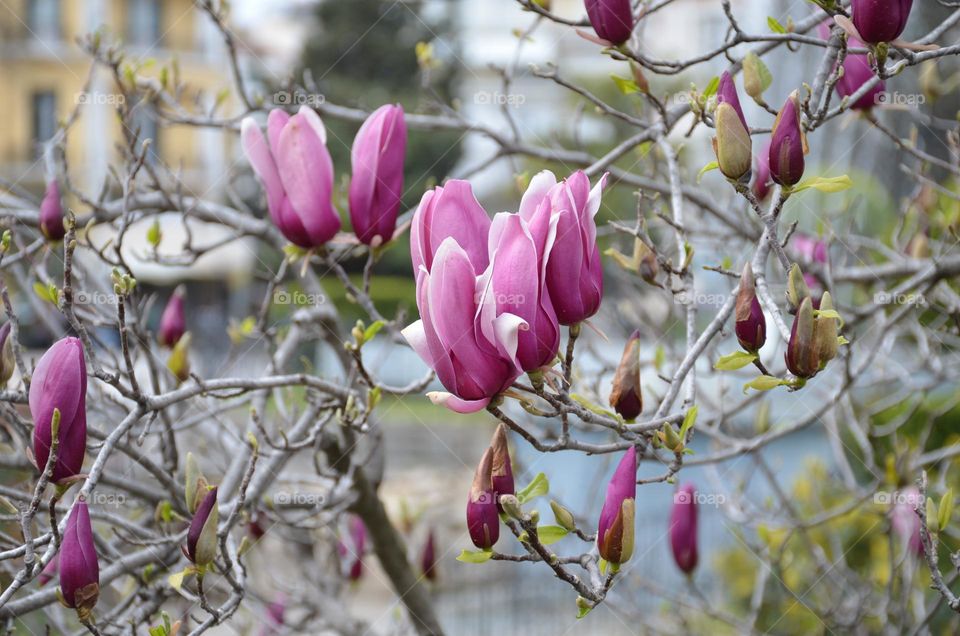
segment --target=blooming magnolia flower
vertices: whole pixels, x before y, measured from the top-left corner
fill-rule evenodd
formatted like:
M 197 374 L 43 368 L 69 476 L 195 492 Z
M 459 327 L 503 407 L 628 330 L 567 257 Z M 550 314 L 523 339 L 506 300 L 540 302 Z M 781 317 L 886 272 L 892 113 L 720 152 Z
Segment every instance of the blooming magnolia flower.
M 476 470 L 473 482 L 469 493 L 466 511 L 467 526 L 472 541 L 476 547 L 486 550 L 492 548 L 499 538 L 499 518 L 496 497 L 491 475 L 493 458 L 493 448 L 486 449 Z
M 544 198 L 550 202 L 550 223 L 556 223 L 555 238 L 547 260 L 545 283 L 560 324 L 567 325 L 576 324 L 594 315 L 599 308 L 603 293 L 603 270 L 596 235 L 595 217 L 600 207 L 602 191 L 606 182 L 607 174 L 591 189 L 588 178 L 583 171 L 576 171 L 563 182 L 557 183 L 553 173 L 544 170 L 533 179 L 521 203 L 520 217 L 531 219 L 531 225 L 543 223 L 546 208 L 542 208 Z
M 431 272 L 436 252 L 445 239 L 452 237 L 467 255 L 477 275 L 484 272 L 489 265 L 488 238 L 492 221 L 474 195 L 470 183 L 462 180 L 452 180 L 425 193 L 413 218 L 410 232 L 412 264 L 415 278 L 419 278 L 421 268 Z
M 185 553 L 189 560 L 199 566 L 206 566 L 212 563 L 217 556 L 218 511 L 217 500 L 217 486 L 207 492 L 195 512 L 188 531 L 187 542 Z
M 266 139 L 255 121 L 249 116 L 242 121 L 241 140 L 245 155 L 265 187 L 270 218 L 284 236 L 295 245 L 307 249 L 318 247 L 331 240 L 341 227 L 340 218 L 332 202 L 333 184 L 333 163 L 327 148 L 325 127 L 316 112 L 304 105 L 293 117 L 279 108 L 269 112 Z
M 628 420 L 633 420 L 642 413 L 642 398 L 640 368 L 640 337 L 639 330 L 635 330 L 626 343 L 621 360 L 614 376 L 613 387 L 609 397 L 609 403 L 622 417 Z
M 591 25 L 600 38 L 614 44 L 621 44 L 629 39 L 632 33 L 634 22 L 630 0 L 585 0 L 585 5 Z
M 385 243 L 392 239 L 403 192 L 407 131 L 402 107 L 398 104 L 382 106 L 371 114 L 360 128 L 353 143 L 351 154 L 352 172 L 349 190 L 350 216 L 354 231 L 361 242 L 370 245 L 376 242 Z
M 55 483 L 80 473 L 84 459 L 86 438 L 86 396 L 87 376 L 83 348 L 79 338 L 67 337 L 58 341 L 45 352 L 35 368 L 29 390 L 29 405 L 34 424 L 33 446 L 34 456 L 39 470 L 43 471 L 47 463 L 52 441 L 52 421 L 54 410 L 59 410 L 58 450 L 52 478 Z
M 735 331 L 740 344 L 747 352 L 756 353 L 764 345 L 766 336 L 766 324 L 762 308 L 756 295 L 754 277 L 751 265 L 747 263 L 744 267 L 742 274 L 736 302 L 735 315 Z
M 912 8 L 913 0 L 852 0 L 851 4 L 853 24 L 865 42 L 873 44 L 895 40 L 901 35 L 905 28 Z
M 671 547 L 675 561 L 680 570 L 687 574 L 691 573 L 696 567 L 698 561 L 697 540 L 697 514 L 696 491 L 693 484 L 688 483 L 684 485 L 675 493 L 673 506 L 671 510 L 669 531 Z
M 494 217 L 489 236 L 489 250 L 492 267 L 492 284 L 498 313 L 508 313 L 521 317 L 528 326 L 519 332 L 517 356 L 522 370 L 529 371 L 550 365 L 556 356 L 560 341 L 560 327 L 545 282 L 547 260 L 552 247 L 556 229 L 556 217 L 551 217 L 549 201 L 543 200 L 540 214 L 534 216 L 529 224 L 519 214 L 501 213 Z
M 509 387 L 521 372 L 517 358 L 518 332 L 526 323 L 518 316 L 508 313 L 497 315 L 489 268 L 481 276 L 477 276 L 468 253 L 451 237 L 446 237 L 434 256 L 431 272 L 422 266 L 417 281 L 417 301 L 421 319 L 404 329 L 402 333 L 414 350 L 437 374 L 438 379 L 449 392 L 435 392 L 427 394 L 433 402 L 462 413 L 474 412 L 485 407 L 493 397 Z
M 74 505 L 71 511 L 63 537 L 59 554 L 59 569 L 60 589 L 64 600 L 68 607 L 75 608 L 82 615 L 89 612 L 96 605 L 99 595 L 99 563 L 93 536 L 87 504 L 80 498 Z
M 186 331 L 186 324 L 184 310 L 184 300 L 185 292 L 183 286 L 178 286 L 171 295 L 161 317 L 158 332 L 158 340 L 162 346 L 173 348 Z
M 608 562 L 618 565 L 628 561 L 632 555 L 634 546 L 635 501 L 637 460 L 635 447 L 631 447 L 623 457 L 608 485 L 604 504 L 601 512 L 597 535 L 597 545 L 600 556 Z
M 62 203 L 58 183 L 55 179 L 51 179 L 47 185 L 44 197 L 41 202 L 39 213 L 39 225 L 42 232 L 49 241 L 59 241 L 66 235 L 66 229 L 64 225 Z

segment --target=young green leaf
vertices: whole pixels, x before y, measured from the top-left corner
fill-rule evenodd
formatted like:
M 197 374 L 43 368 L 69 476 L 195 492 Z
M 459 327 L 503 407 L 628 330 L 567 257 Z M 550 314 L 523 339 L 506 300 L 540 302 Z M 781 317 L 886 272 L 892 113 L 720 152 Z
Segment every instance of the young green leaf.
M 516 494 L 518 501 L 522 504 L 537 497 L 545 495 L 549 492 L 549 481 L 543 472 L 537 474 L 529 484 Z
M 722 371 L 735 370 L 740 369 L 752 363 L 757 359 L 757 355 L 741 351 L 734 352 L 723 356 L 715 363 L 714 368 Z
M 456 559 L 461 562 L 477 564 L 487 562 L 493 555 L 493 551 L 473 551 L 464 549 Z
M 540 541 L 543 545 L 549 545 L 558 541 L 568 534 L 567 530 L 560 526 L 551 525 L 549 526 L 541 526 L 537 528 L 537 534 Z

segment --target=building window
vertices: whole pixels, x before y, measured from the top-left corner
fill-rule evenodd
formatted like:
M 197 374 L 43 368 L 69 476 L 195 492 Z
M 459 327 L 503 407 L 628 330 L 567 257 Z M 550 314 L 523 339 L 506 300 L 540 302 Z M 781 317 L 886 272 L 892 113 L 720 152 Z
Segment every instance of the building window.
M 40 156 L 42 152 L 42 144 L 52 138 L 56 132 L 57 125 L 56 110 L 56 99 L 54 91 L 38 91 L 32 95 L 32 140 L 34 156 Z
M 149 48 L 159 44 L 162 37 L 161 26 L 160 4 L 159 0 L 129 0 L 127 7 L 127 31 L 130 44 Z
M 60 0 L 28 0 L 27 13 L 27 24 L 32 35 L 41 40 L 47 41 L 61 39 L 61 27 L 60 20 L 61 16 L 60 5 Z

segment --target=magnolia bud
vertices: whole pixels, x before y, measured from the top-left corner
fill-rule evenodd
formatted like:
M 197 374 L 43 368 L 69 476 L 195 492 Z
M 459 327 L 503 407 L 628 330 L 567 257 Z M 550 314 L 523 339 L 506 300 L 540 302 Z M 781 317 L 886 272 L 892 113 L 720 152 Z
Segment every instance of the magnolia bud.
M 819 371 L 820 365 L 819 352 L 814 341 L 814 310 L 811 299 L 808 297 L 803 299 L 794 319 L 790 338 L 785 356 L 786 365 L 790 372 L 799 378 L 811 378 Z
M 811 291 L 801 270 L 798 264 L 794 263 L 791 268 L 788 274 L 787 298 L 793 312 L 795 313 L 804 299 L 811 297 Z
M 517 496 L 511 495 L 504 495 L 499 498 L 499 504 L 505 514 L 514 519 L 519 520 L 524 520 L 524 515 Z
M 53 437 L 53 426 L 54 412 L 58 411 L 60 415 L 57 433 L 58 447 L 52 479 L 55 483 L 77 475 L 82 468 L 86 447 L 86 398 L 87 376 L 83 347 L 79 339 L 67 336 L 53 344 L 41 358 L 34 370 L 29 392 L 29 407 L 34 421 L 33 450 L 38 469 L 42 472 L 47 464 Z
M 83 499 L 79 499 L 74 505 L 67 522 L 59 555 L 60 590 L 67 607 L 76 608 L 79 615 L 88 614 L 96 604 L 99 596 L 99 565 L 96 547 L 93 536 L 87 504 Z
M 738 340 L 742 347 L 748 352 L 755 353 L 764 345 L 766 336 L 766 327 L 763 311 L 755 292 L 755 283 L 751 264 L 747 263 L 744 267 L 736 302 L 735 315 L 735 329 Z
M 852 0 L 851 5 L 853 24 L 865 42 L 875 44 L 896 40 L 903 33 L 911 11 L 913 0 Z
M 39 219 L 40 228 L 45 237 L 51 241 L 59 241 L 66 235 L 66 229 L 64 225 L 62 205 L 58 183 L 55 179 L 48 182 L 46 192 L 40 206 Z
M 573 532 L 576 528 L 575 520 L 571 512 L 552 499 L 550 505 L 554 515 L 557 524 L 566 530 Z
M 190 376 L 189 346 L 191 339 L 191 334 L 187 331 L 175 344 L 168 359 L 167 366 L 179 383 L 186 381 Z
M 584 0 L 589 20 L 597 35 L 601 38 L 613 44 L 622 44 L 630 38 L 634 24 L 631 2 L 630 0 Z
M 629 560 L 633 553 L 634 543 L 635 502 L 637 461 L 635 447 L 631 447 L 622 459 L 608 485 L 604 505 L 601 512 L 597 535 L 597 545 L 600 556 L 610 563 L 619 565 Z
M 484 550 L 492 548 L 499 538 L 499 519 L 496 499 L 491 476 L 493 456 L 493 450 L 489 448 L 485 451 L 477 468 L 468 498 L 466 514 L 469 533 L 475 546 Z
M 785 186 L 792 186 L 797 184 L 803 176 L 804 170 L 804 155 L 808 152 L 805 136 L 801 128 L 800 119 L 799 92 L 795 90 L 788 98 L 779 112 L 773 127 L 769 157 L 769 163 L 771 176 L 776 183 Z
M 12 322 L 6 321 L 0 329 L 0 388 L 4 388 L 12 376 L 16 367 L 15 358 L 13 352 L 13 340 L 11 337 Z
M 677 565 L 684 573 L 689 574 L 694 570 L 698 562 L 697 539 L 697 514 L 696 491 L 693 484 L 685 484 L 674 494 L 674 501 L 670 516 L 669 537 L 674 558 Z
M 609 397 L 609 404 L 626 420 L 632 420 L 639 416 L 642 411 L 642 399 L 639 356 L 640 352 L 639 337 L 639 330 L 635 330 L 627 342 L 621 360 L 614 377 L 612 390 Z
M 158 330 L 158 340 L 162 346 L 173 348 L 186 331 L 186 327 L 184 311 L 184 301 L 185 291 L 182 285 L 176 288 L 170 297 L 162 315 Z
M 437 569 L 435 541 L 434 533 L 431 528 L 428 532 L 425 544 L 421 554 L 420 563 L 422 572 L 425 578 L 431 581 L 436 581 L 437 577 Z
M 838 319 L 829 317 L 817 316 L 815 320 L 814 333 L 815 346 L 818 352 L 819 365 L 821 369 L 836 356 L 839 348 L 838 335 Z M 822 312 L 834 309 L 830 293 L 825 291 L 821 299 L 819 310 Z
M 723 72 L 717 92 L 717 107 L 714 114 L 716 133 L 713 144 L 720 170 L 724 175 L 733 180 L 739 180 L 749 175 L 752 165 L 752 144 L 748 126 L 742 111 L 734 82 L 728 72 Z
M 745 92 L 756 101 L 762 102 L 762 94 L 764 90 L 763 79 L 761 72 L 762 63 L 757 55 L 751 52 L 746 55 L 742 60 L 743 82 Z
M 217 499 L 217 488 L 215 487 L 208 491 L 197 508 L 189 528 L 185 553 L 189 560 L 199 566 L 206 566 L 213 562 L 217 553 L 218 514 Z

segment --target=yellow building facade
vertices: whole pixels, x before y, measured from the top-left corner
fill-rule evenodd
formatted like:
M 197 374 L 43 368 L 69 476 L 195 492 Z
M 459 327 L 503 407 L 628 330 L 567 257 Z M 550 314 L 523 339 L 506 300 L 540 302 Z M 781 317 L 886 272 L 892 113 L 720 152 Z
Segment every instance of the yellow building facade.
M 90 75 L 91 61 L 77 43 L 78 39 L 99 29 L 103 42 L 121 42 L 128 62 L 135 67 L 145 66 L 144 73 L 156 75 L 160 67 L 176 59 L 187 90 L 181 99 L 193 109 L 200 91 L 199 103 L 211 103 L 222 90 L 231 88 L 221 41 L 209 18 L 189 0 L 5 0 L 0 3 L 0 86 L 3 90 L 0 111 L 0 176 L 36 192 L 46 178 L 41 144 L 55 134 L 60 123 L 79 102 L 83 106 L 81 117 L 71 128 L 65 153 L 73 182 L 95 196 L 108 176 L 107 167 L 119 157 L 116 145 L 123 138 L 116 109 L 120 96 L 110 72 L 101 68 L 93 73 L 89 92 L 82 91 Z M 158 127 L 150 109 L 139 109 L 140 138 L 151 138 L 157 156 L 174 169 L 182 171 L 186 185 L 210 197 L 210 189 L 216 187 L 227 164 L 228 138 L 219 131 L 186 126 Z

